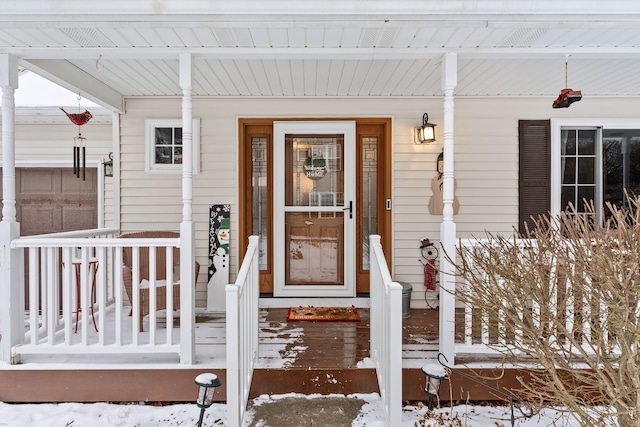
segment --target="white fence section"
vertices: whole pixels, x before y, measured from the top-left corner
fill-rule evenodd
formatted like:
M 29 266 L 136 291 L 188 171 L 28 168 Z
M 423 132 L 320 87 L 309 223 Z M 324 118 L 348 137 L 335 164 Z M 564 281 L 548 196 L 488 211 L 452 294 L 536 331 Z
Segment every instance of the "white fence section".
M 258 255 L 259 241 L 259 236 L 250 236 L 247 250 L 235 283 L 226 286 L 226 315 L 227 359 L 226 384 L 227 396 L 227 427 L 242 427 L 254 368 L 258 355 L 259 273 L 259 259 Z
M 464 330 L 462 340 L 458 339 L 455 345 L 455 353 L 476 354 L 497 354 L 496 350 L 491 348 L 490 344 L 496 340 L 494 331 L 498 328 L 503 328 L 507 326 L 501 323 L 499 318 L 488 316 L 484 313 L 479 312 L 477 308 L 468 304 L 464 304 Z M 490 240 L 486 239 L 460 239 L 458 245 L 467 253 L 466 260 L 471 263 L 467 251 L 472 250 L 481 250 L 484 245 L 491 244 Z M 522 251 L 536 244 L 535 240 L 519 239 L 515 239 L 515 247 Z M 466 290 L 469 285 L 467 282 L 457 285 Z M 504 307 L 514 307 L 506 301 Z M 462 321 L 458 316 L 455 321 Z
M 370 239 L 370 327 L 371 357 L 375 365 L 382 399 L 384 403 L 386 418 L 388 426 L 401 426 L 402 417 L 402 286 L 392 280 L 380 242 L 380 236 L 371 234 Z
M 124 239 L 113 237 L 118 231 L 114 229 L 97 229 L 18 238 L 12 242 L 12 247 L 23 248 L 28 260 L 28 284 L 26 288 L 27 297 L 22 298 L 28 314 L 25 326 L 24 340 L 12 350 L 16 355 L 39 354 L 105 355 L 124 354 L 152 355 L 157 354 L 180 354 L 180 331 L 173 323 L 173 309 L 172 286 L 168 286 L 166 292 L 166 324 L 157 324 L 155 315 L 150 315 L 148 325 L 144 324 L 144 332 L 139 330 L 140 289 L 148 288 L 150 313 L 156 313 L 156 290 L 165 285 L 166 281 L 156 280 L 156 248 L 165 248 L 167 271 L 167 277 L 173 277 L 173 259 L 173 248 L 179 247 L 180 238 L 144 239 Z M 133 278 L 132 282 L 133 306 L 127 300 L 123 278 L 123 249 L 131 250 Z M 149 248 L 149 279 L 141 284 L 139 278 L 140 248 Z M 23 323 L 24 319 L 11 319 Z
M 542 272 L 538 275 L 545 281 L 540 284 L 546 286 L 547 297 L 543 302 L 530 297 L 526 304 L 521 305 L 515 304 L 511 301 L 504 301 L 500 310 L 520 310 L 517 314 L 520 318 L 528 318 L 539 324 L 541 320 L 541 303 L 545 304 L 545 311 L 565 321 L 566 330 L 572 330 L 577 333 L 589 335 L 591 326 L 588 311 L 592 300 L 598 300 L 586 293 L 585 289 L 576 289 L 562 269 L 558 267 L 551 253 L 544 265 L 538 265 Z M 464 331 L 462 339 L 458 339 L 455 346 L 455 353 L 495 354 L 498 352 L 490 346 L 497 345 L 509 345 L 508 340 L 514 340 L 521 336 L 522 331 L 515 329 L 513 325 L 506 324 L 500 311 L 495 315 L 490 315 L 476 307 L 464 303 Z M 488 248 L 493 244 L 491 240 L 485 239 L 460 239 L 459 246 L 464 249 L 463 254 L 472 270 L 474 265 L 469 255 L 471 250 L 485 252 L 489 257 Z M 513 248 L 522 257 L 526 256 L 528 251 L 537 249 L 537 241 L 532 239 L 516 239 L 512 241 Z M 461 289 L 469 289 L 470 283 L 463 282 L 458 285 Z M 502 279 L 493 276 L 492 281 L 499 287 Z M 478 274 L 486 276 L 486 272 L 478 271 Z M 573 324 L 580 319 L 583 324 Z

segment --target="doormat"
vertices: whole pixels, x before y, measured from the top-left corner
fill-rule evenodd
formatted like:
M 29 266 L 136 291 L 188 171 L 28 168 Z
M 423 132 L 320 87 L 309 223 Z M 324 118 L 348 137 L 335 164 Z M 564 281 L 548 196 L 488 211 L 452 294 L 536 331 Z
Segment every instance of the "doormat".
M 360 321 L 360 317 L 355 307 L 291 307 L 288 312 L 287 321 Z

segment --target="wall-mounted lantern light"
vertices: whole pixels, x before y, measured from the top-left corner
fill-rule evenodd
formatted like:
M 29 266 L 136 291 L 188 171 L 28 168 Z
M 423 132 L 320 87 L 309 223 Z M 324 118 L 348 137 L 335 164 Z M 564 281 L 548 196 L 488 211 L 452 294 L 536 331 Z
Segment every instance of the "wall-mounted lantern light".
M 431 143 L 436 140 L 435 135 L 435 124 L 428 123 L 428 114 L 424 112 L 423 118 L 422 125 L 415 128 L 415 138 L 414 142 L 417 144 Z
M 109 159 L 110 160 L 106 161 L 103 160 L 104 174 L 105 177 L 113 177 L 113 152 L 109 152 Z

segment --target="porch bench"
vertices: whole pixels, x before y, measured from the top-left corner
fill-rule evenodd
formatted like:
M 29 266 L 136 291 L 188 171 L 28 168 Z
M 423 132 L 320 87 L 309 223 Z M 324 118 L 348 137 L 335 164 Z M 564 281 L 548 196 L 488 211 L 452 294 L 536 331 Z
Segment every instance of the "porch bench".
M 139 330 L 143 332 L 143 318 L 150 313 L 150 298 L 149 281 L 150 277 L 149 258 L 149 247 L 139 247 L 139 278 L 140 282 L 139 291 Z M 157 247 L 156 252 L 155 274 L 156 294 L 156 311 L 166 310 L 167 306 L 166 302 L 167 288 L 166 265 L 166 247 Z M 127 295 L 132 306 L 129 315 L 133 314 L 133 288 L 132 247 L 124 247 L 123 253 L 122 279 Z M 145 231 L 121 234 L 119 238 L 179 238 L 180 234 L 176 232 L 166 231 Z M 180 306 L 180 279 L 170 278 L 173 287 L 172 299 L 173 309 L 177 310 Z M 173 248 L 173 270 L 180 265 L 180 248 Z M 197 282 L 200 266 L 196 260 L 195 265 L 194 286 Z

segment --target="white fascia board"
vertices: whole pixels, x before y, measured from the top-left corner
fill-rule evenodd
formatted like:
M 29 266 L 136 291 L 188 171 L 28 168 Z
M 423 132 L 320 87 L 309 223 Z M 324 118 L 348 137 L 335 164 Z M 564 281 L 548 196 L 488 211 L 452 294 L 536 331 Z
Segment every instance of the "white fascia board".
M 620 59 L 640 58 L 640 51 L 635 47 L 573 47 L 493 48 L 348 48 L 216 48 L 209 47 L 197 48 L 177 48 L 160 47 L 107 49 L 101 48 L 85 48 L 81 51 L 67 48 L 7 48 L 2 50 L 22 58 L 21 65 L 75 92 L 74 88 L 58 83 L 57 79 L 46 77 L 51 75 L 49 63 L 67 62 L 58 58 L 81 59 L 94 59 L 101 55 L 102 60 L 158 60 L 177 59 L 180 54 L 191 53 L 195 59 L 286 60 L 370 60 L 438 59 L 446 52 L 456 53 L 460 59 L 539 59 L 564 57 L 571 54 L 572 59 L 595 59 L 599 58 Z M 89 85 L 92 89 L 97 85 L 112 93 L 112 99 L 120 95 L 101 82 Z M 72 65 L 67 63 L 67 68 L 75 69 L 76 75 L 80 71 Z M 92 77 L 83 73 L 93 81 L 99 82 Z M 93 101 L 112 110 L 103 103 Z M 48 68 L 40 68 L 41 64 Z
M 17 106 L 15 109 L 15 122 L 18 124 L 68 124 L 69 120 L 59 107 L 53 107 L 49 106 L 41 107 L 21 107 Z M 92 115 L 91 124 L 113 124 L 113 113 L 105 108 L 99 107 L 88 107 Z M 61 105 L 68 111 L 75 112 L 78 106 L 71 106 Z M 0 123 L 2 122 L 0 117 Z
M 210 20 L 213 16 L 219 20 L 229 16 L 260 19 L 271 17 L 275 19 L 299 19 L 302 15 L 312 19 L 326 19 L 347 16 L 352 20 L 375 17 L 389 19 L 423 16 L 435 19 L 449 15 L 457 17 L 487 15 L 529 16 L 575 14 L 586 16 L 607 16 L 640 13 L 640 2 L 624 0 L 609 0 L 605 2 L 598 0 L 520 0 L 511 2 L 490 0 L 423 0 L 419 1 L 411 0 L 326 0 L 318 2 L 310 2 L 283 0 L 235 0 L 208 2 L 197 0 L 165 0 L 161 2 L 154 0 L 112 0 L 108 2 L 91 2 L 72 0 L 23 0 L 0 3 L 0 14 L 11 19 L 23 15 L 32 20 L 49 19 L 53 16 L 74 20 L 83 15 L 90 16 L 97 20 L 119 19 L 126 17 L 130 20 L 162 20 L 175 15 L 180 19 L 191 19 L 198 16 Z
M 71 64 L 67 61 L 63 59 L 32 59 L 28 61 L 23 60 L 19 63 L 29 70 L 34 72 L 59 85 L 75 93 L 80 93 L 82 97 L 86 98 L 97 104 L 114 112 L 124 112 L 124 96 L 104 83 Z

